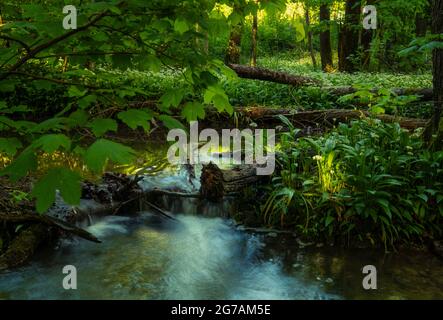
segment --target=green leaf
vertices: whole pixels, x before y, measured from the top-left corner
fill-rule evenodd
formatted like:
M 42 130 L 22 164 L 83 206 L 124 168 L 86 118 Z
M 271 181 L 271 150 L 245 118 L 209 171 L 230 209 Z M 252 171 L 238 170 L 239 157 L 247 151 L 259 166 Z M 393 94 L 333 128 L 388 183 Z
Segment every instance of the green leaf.
M 11 180 L 15 182 L 27 175 L 31 171 L 35 171 L 37 168 L 37 159 L 35 154 L 33 150 L 27 149 L 18 156 L 9 166 L 4 169 L 0 171 L 0 176 L 8 175 Z
M 70 86 L 68 90 L 68 97 L 82 97 L 86 94 L 87 90 L 85 90 L 81 91 L 81 90 L 76 87 L 78 86 Z
M 139 64 L 142 69 L 145 68 L 155 73 L 157 73 L 161 70 L 162 62 L 161 60 L 154 55 L 146 55 L 148 56 L 144 56 L 138 59 L 137 60 Z
M 205 111 L 204 107 L 201 103 L 197 102 L 188 102 L 184 107 L 182 111 L 182 115 L 189 121 L 194 121 L 199 119 L 204 119 L 205 115 Z
M 150 127 L 150 123 L 149 122 L 152 118 L 152 112 L 149 110 L 145 110 L 131 109 L 126 111 L 120 112 L 117 117 L 121 120 L 132 129 L 136 129 L 138 127 L 142 127 L 145 131 L 149 131 Z
M 112 131 L 116 132 L 117 130 L 117 126 L 118 126 L 116 121 L 112 119 L 94 119 L 89 125 L 93 132 L 96 137 L 100 137 L 104 135 L 107 131 Z
M 43 213 L 47 211 L 55 201 L 55 196 L 56 190 L 59 190 L 65 202 L 71 205 L 79 205 L 81 194 L 81 178 L 79 174 L 66 168 L 52 168 L 36 183 L 31 193 L 32 196 L 36 197 L 36 208 L 39 213 Z
M 85 125 L 87 123 L 88 119 L 88 114 L 83 110 L 79 109 L 69 115 L 70 126 L 72 127 L 81 126 Z
M 294 23 L 294 27 L 296 31 L 296 41 L 298 42 L 303 41 L 306 37 L 306 35 L 304 23 L 299 20 L 296 20 Z
M 386 113 L 385 112 L 385 109 L 381 107 L 378 106 L 374 106 L 370 108 L 370 112 L 375 115 L 382 114 Z
M 419 48 L 416 44 L 415 46 L 410 47 L 400 51 L 398 54 L 400 57 L 403 57 L 408 55 L 412 53 L 412 52 L 416 52 Z
M 66 135 L 62 134 L 48 134 L 42 136 L 33 143 L 33 147 L 37 148 L 41 148 L 44 152 L 48 153 L 52 153 L 62 147 L 66 150 L 69 150 L 71 146 L 71 141 Z
M 163 110 L 168 109 L 172 106 L 173 107 L 178 107 L 181 102 L 183 99 L 185 93 L 184 90 L 177 89 L 173 89 L 166 92 L 160 99 L 161 104 Z
M 11 156 L 15 156 L 15 153 L 16 155 L 18 149 L 22 148 L 22 143 L 16 138 L 0 138 L 0 153 L 3 152 L 7 154 L 5 155 Z
M 160 115 L 159 117 L 159 121 L 160 119 L 168 129 L 174 129 L 178 128 L 179 129 L 186 130 L 186 129 L 181 122 L 180 122 L 174 118 L 168 115 Z
M 104 167 L 108 160 L 112 161 L 119 164 L 126 164 L 132 161 L 135 155 L 135 151 L 131 148 L 115 142 L 105 139 L 99 139 L 93 144 L 88 148 L 84 156 L 85 163 L 91 170 L 98 173 L 102 171 Z
M 327 216 L 325 220 L 325 227 L 328 227 L 335 219 L 335 218 L 331 216 Z
M 181 34 L 182 34 L 189 30 L 190 29 L 187 21 L 184 19 L 180 17 L 176 19 L 174 25 L 174 30 Z
M 212 99 L 214 105 L 219 112 L 221 112 L 225 111 L 229 114 L 232 115 L 233 111 L 233 108 L 228 99 L 227 96 L 216 94 Z
M 88 95 L 83 97 L 78 100 L 78 106 L 82 109 L 84 109 L 97 102 L 97 96 L 95 95 Z
M 431 51 L 435 49 L 443 49 L 443 42 L 439 41 L 432 41 L 426 44 L 421 47 L 420 47 L 419 51 Z
M 205 90 L 204 95 L 204 103 L 209 104 L 212 102 L 219 112 L 221 112 L 225 111 L 232 115 L 233 111 L 233 108 L 229 101 L 228 97 L 224 91 L 220 86 L 210 86 Z
M 29 130 L 32 133 L 37 133 L 52 130 L 57 131 L 61 131 L 65 126 L 66 121 L 67 123 L 67 118 L 61 118 L 55 117 L 57 118 L 51 118 L 40 123 Z

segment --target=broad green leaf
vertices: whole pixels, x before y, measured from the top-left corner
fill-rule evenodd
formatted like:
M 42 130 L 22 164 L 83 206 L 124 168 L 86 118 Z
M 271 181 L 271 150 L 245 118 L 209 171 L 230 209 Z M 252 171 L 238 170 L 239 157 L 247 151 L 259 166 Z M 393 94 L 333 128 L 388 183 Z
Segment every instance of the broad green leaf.
M 81 91 L 77 86 L 70 86 L 68 90 L 68 96 L 71 97 L 82 97 L 86 94 L 87 90 L 85 90 Z
M 410 47 L 402 50 L 399 52 L 398 53 L 399 56 L 402 57 L 406 56 L 412 53 L 417 51 L 419 48 L 419 47 L 415 45 L 415 46 Z
M 51 118 L 40 123 L 33 127 L 28 130 L 32 133 L 38 133 L 52 130 L 55 131 L 61 131 L 65 126 L 66 122 L 70 121 L 65 118 L 60 117 L 58 118 Z
M 335 219 L 335 218 L 331 216 L 327 216 L 325 220 L 325 227 L 328 227 Z
M 201 103 L 197 102 L 188 102 L 184 107 L 182 111 L 182 115 L 190 122 L 190 121 L 194 121 L 199 119 L 204 119 L 205 115 L 205 111 L 204 107 Z
M 70 114 L 69 118 L 70 124 L 71 127 L 82 126 L 86 124 L 88 120 L 88 114 L 83 110 L 80 109 Z
M 160 119 L 168 129 L 179 129 L 186 130 L 186 129 L 181 122 L 180 122 L 174 118 L 168 115 L 160 115 L 159 117 L 159 121 Z
M 33 147 L 42 149 L 44 152 L 48 153 L 52 153 L 62 147 L 66 150 L 70 150 L 71 146 L 71 141 L 66 135 L 62 134 L 48 134 L 42 136 L 33 143 Z
M 298 42 L 303 41 L 306 37 L 305 27 L 304 23 L 299 20 L 296 20 L 294 23 L 294 27 L 296 31 L 296 41 Z
M 163 110 L 168 109 L 172 106 L 173 107 L 178 107 L 181 102 L 183 99 L 185 93 L 184 90 L 178 89 L 174 89 L 167 91 L 160 99 L 161 104 Z
M 84 109 L 97 102 L 97 96 L 95 95 L 87 95 L 78 100 L 78 106 L 82 109 Z
M 370 112 L 373 114 L 377 115 L 378 114 L 383 114 L 385 113 L 385 109 L 381 107 L 377 106 L 374 106 L 370 108 Z
M 228 97 L 221 86 L 209 86 L 204 92 L 204 103 L 208 104 L 213 103 L 219 112 L 221 112 L 225 111 L 232 115 L 233 111 L 233 108 L 229 101 Z
M 81 194 L 81 178 L 79 174 L 66 168 L 52 168 L 36 183 L 31 193 L 36 199 L 36 208 L 39 213 L 44 213 L 51 207 L 55 200 L 55 196 L 56 190 L 59 190 L 65 202 L 71 205 L 79 205 Z
M 115 120 L 111 119 L 94 119 L 89 125 L 89 126 L 96 137 L 100 137 L 104 135 L 107 131 L 112 131 L 116 132 L 117 130 L 117 123 Z
M 162 64 L 162 62 L 160 59 L 153 55 L 149 55 L 142 60 L 142 64 L 149 70 L 156 73 L 160 72 Z
M 432 41 L 426 44 L 421 47 L 420 47 L 419 51 L 431 51 L 435 49 L 443 49 L 443 42 L 441 41 Z
M 11 180 L 15 182 L 27 175 L 28 173 L 37 169 L 37 159 L 35 154 L 33 150 L 27 149 L 20 154 L 11 164 L 4 169 L 0 171 L 0 176 L 8 175 Z
M 174 25 L 174 30 L 181 34 L 182 34 L 189 30 L 190 28 L 187 21 L 184 19 L 180 17 L 176 19 Z
M 218 111 L 221 112 L 225 111 L 229 114 L 232 115 L 233 111 L 233 108 L 229 101 L 229 99 L 224 95 L 216 94 L 212 99 L 213 102 Z
M 92 171 L 97 172 L 101 172 L 109 159 L 112 161 L 119 164 L 126 164 L 132 161 L 135 155 L 135 151 L 131 148 L 115 142 L 105 139 L 99 139 L 93 144 L 88 148 L 84 156 L 85 163 Z
M 125 111 L 121 112 L 118 114 L 118 118 L 124 122 L 126 124 L 132 129 L 136 129 L 138 127 L 142 127 L 145 131 L 149 131 L 150 127 L 150 123 L 149 122 L 152 118 L 152 112 L 149 110 L 145 110 L 132 109 Z
M 22 148 L 22 143 L 16 138 L 0 138 L 0 153 L 6 153 L 6 155 L 11 156 L 15 156 L 15 153 L 16 155 L 18 149 Z

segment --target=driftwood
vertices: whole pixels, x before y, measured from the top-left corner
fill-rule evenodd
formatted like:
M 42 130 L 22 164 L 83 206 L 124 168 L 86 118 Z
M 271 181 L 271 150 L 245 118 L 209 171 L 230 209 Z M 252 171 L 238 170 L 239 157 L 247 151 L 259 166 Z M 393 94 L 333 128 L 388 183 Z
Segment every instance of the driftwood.
M 348 122 L 355 119 L 359 119 L 371 116 L 369 112 L 365 111 L 341 109 L 322 110 L 298 112 L 290 109 L 276 109 L 257 107 L 250 108 L 236 108 L 236 112 L 256 122 L 261 122 L 264 124 L 274 126 L 278 123 L 281 124 L 281 121 L 276 117 L 279 115 L 285 115 L 294 125 L 303 127 L 306 126 L 315 126 L 319 125 L 329 127 L 341 122 Z M 427 126 L 429 120 L 423 119 L 419 119 L 400 117 L 388 115 L 376 115 L 375 117 L 385 122 L 392 123 L 399 123 L 401 127 L 410 130 L 414 130 L 418 128 L 422 128 Z
M 228 66 L 235 71 L 238 76 L 245 79 L 258 80 L 290 85 L 298 87 L 301 86 L 313 85 L 320 86 L 320 81 L 309 77 L 290 74 L 285 72 L 276 71 L 268 69 L 235 64 L 229 64 Z M 396 88 L 391 90 L 398 96 L 407 95 L 415 95 L 420 96 L 419 100 L 424 101 L 433 101 L 433 89 L 431 88 L 414 89 L 402 88 Z M 358 89 L 351 87 L 322 87 L 321 90 L 327 91 L 334 95 L 340 96 L 355 93 Z M 379 89 L 375 88 L 371 90 L 373 93 L 377 93 Z
M 245 165 L 237 166 L 229 170 L 223 170 L 213 163 L 208 164 L 203 166 L 201 177 L 201 183 L 200 194 L 201 198 L 215 202 L 219 202 L 226 196 L 236 195 L 246 188 L 255 184 L 266 177 L 264 176 L 258 176 L 256 173 L 256 166 L 252 165 Z

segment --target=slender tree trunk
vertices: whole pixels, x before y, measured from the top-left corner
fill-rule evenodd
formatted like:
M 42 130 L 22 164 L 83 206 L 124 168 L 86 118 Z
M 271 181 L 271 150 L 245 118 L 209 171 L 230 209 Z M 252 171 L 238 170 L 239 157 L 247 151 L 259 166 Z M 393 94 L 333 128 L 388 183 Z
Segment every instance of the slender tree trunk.
M 371 50 L 371 45 L 375 31 L 372 29 L 367 30 L 363 29 L 362 31 L 361 38 L 361 46 L 363 51 L 362 60 L 362 67 L 367 70 L 370 64 Z M 367 0 L 365 5 L 373 5 L 375 4 L 375 0 Z
M 443 49 L 434 49 L 433 54 L 433 75 L 434 97 L 434 106 L 433 127 L 435 133 L 439 129 L 439 125 L 442 114 L 443 104 Z M 443 0 L 434 0 L 432 14 L 432 34 L 443 34 Z
M 251 60 L 250 64 L 255 67 L 257 64 L 257 44 L 258 38 L 257 40 L 258 32 L 258 15 L 257 11 L 253 14 L 252 33 L 252 39 L 251 56 Z
M 359 28 L 361 9 L 361 5 L 360 0 L 346 0 L 345 17 L 345 21 L 341 28 L 339 38 L 339 70 L 343 72 L 352 72 L 356 71 L 356 67 L 355 62 L 351 61 L 352 55 L 356 54 L 358 49 L 359 41 Z
M 205 34 L 204 49 L 206 54 L 209 54 L 209 34 L 206 30 Z
M 305 11 L 305 15 L 306 23 L 308 30 L 308 45 L 312 61 L 314 68 L 318 67 L 317 66 L 316 57 L 315 59 L 315 54 L 313 46 L 312 31 L 310 27 L 310 15 L 309 8 L 310 7 L 306 6 Z
M 333 67 L 332 48 L 331 44 L 330 25 L 330 12 L 329 5 L 323 2 L 320 7 L 320 21 L 322 24 L 322 31 L 320 34 L 320 51 L 322 67 L 322 70 L 327 72 L 331 71 Z M 327 24 L 327 26 L 324 25 Z
M 237 24 L 231 26 L 230 36 L 229 39 L 228 46 L 225 57 L 225 62 L 228 63 L 239 64 L 240 62 L 241 50 L 241 44 L 243 29 L 243 21 L 242 21 Z M 234 6 L 234 11 L 239 11 L 239 10 L 238 6 Z
M 10 47 L 10 43 L 9 40 L 5 40 L 4 43 L 6 48 Z M 2 26 L 4 22 L 3 23 L 3 18 L 0 10 L 0 26 Z
M 416 35 L 417 37 L 421 37 L 425 36 L 432 23 L 431 18 L 432 14 L 431 9 L 432 11 L 432 0 L 429 0 L 429 4 L 425 7 L 423 12 L 417 14 L 415 19 L 416 31 Z

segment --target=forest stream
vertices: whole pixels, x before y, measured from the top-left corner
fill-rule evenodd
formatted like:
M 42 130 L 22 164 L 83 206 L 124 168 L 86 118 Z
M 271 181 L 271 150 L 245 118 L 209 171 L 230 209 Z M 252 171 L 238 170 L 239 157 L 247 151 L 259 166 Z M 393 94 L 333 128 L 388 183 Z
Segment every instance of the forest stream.
M 168 220 L 148 210 L 136 213 L 130 212 L 117 216 L 91 217 L 86 229 L 102 240 L 100 245 L 80 239 L 65 239 L 56 246 L 39 252 L 32 263 L 21 268 L 0 274 L 0 299 L 367 299 L 443 299 L 443 270 L 441 261 L 426 252 L 415 252 L 384 253 L 383 249 L 343 249 L 326 246 L 300 246 L 293 235 L 267 234 L 247 232 L 232 220 L 222 216 L 226 205 L 206 205 L 203 209 L 195 205 L 196 199 L 183 198 L 172 201 L 164 197 L 164 207 L 174 214 L 177 220 Z M 183 171 L 164 168 L 141 181 L 144 188 L 175 184 L 185 188 L 188 183 Z M 362 267 L 370 264 L 376 266 L 378 271 L 378 289 L 366 291 L 362 286 Z M 77 269 L 78 290 L 64 290 L 61 284 L 65 275 L 61 272 L 65 265 L 74 265 Z

